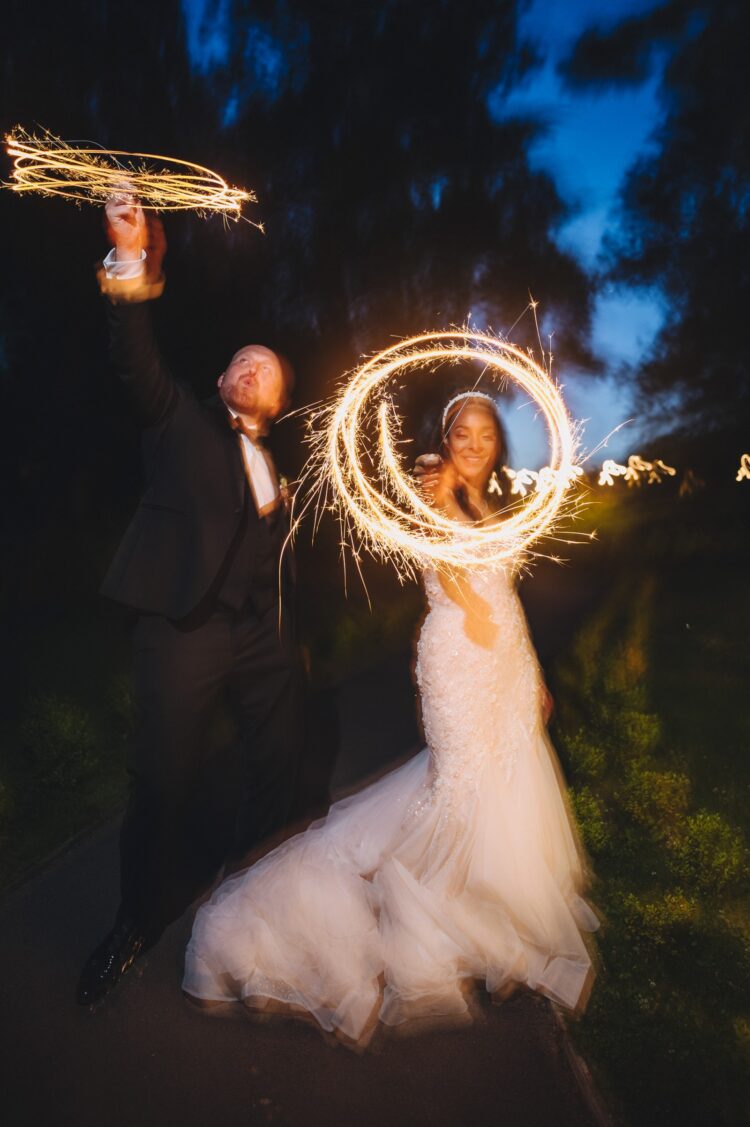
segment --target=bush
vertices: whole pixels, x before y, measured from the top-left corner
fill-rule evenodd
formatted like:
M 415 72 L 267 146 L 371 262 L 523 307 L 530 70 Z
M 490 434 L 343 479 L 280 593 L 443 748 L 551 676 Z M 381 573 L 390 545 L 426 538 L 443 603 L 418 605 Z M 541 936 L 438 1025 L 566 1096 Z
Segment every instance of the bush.
M 585 847 L 591 852 L 597 854 L 606 850 L 611 841 L 611 831 L 605 816 L 604 804 L 589 787 L 584 786 L 570 791 L 570 795 L 575 816 L 582 835 Z
M 602 775 L 606 765 L 606 760 L 604 748 L 600 742 L 592 738 L 590 734 L 580 727 L 573 735 L 562 740 L 566 752 L 576 772 L 593 779 Z
M 119 674 L 112 682 L 108 696 L 108 703 L 124 740 L 131 735 L 135 728 L 136 722 L 136 708 L 134 696 L 132 676 L 126 674 Z
M 10 793 L 6 785 L 0 780 L 0 834 L 3 833 L 10 819 L 11 809 L 11 798 Z
M 675 772 L 662 772 L 645 768 L 641 763 L 637 762 L 631 765 L 625 786 L 618 796 L 623 807 L 637 822 L 648 827 L 659 838 L 674 838 L 679 832 L 679 828 L 684 824 L 690 796 L 690 780 L 686 775 Z
M 747 852 L 741 834 L 735 829 L 717 812 L 700 811 L 685 820 L 681 833 L 671 843 L 671 863 L 675 871 L 683 880 L 709 892 L 720 892 L 747 876 Z
M 633 938 L 640 938 L 656 946 L 662 946 L 677 932 L 696 920 L 698 913 L 698 906 L 695 900 L 686 895 L 681 889 L 666 892 L 654 898 L 643 898 L 633 893 L 626 894 L 623 903 L 623 912 L 625 920 L 626 932 Z
M 21 722 L 20 732 L 21 738 L 31 757 L 34 778 L 42 787 L 63 788 L 76 786 L 93 771 L 96 765 L 95 751 L 96 741 L 94 726 L 86 710 L 71 699 L 53 694 L 42 694 L 31 699 Z
M 623 754 L 629 759 L 637 759 L 655 753 L 661 740 L 662 728 L 658 715 L 634 709 L 622 708 L 615 716 L 616 729 L 615 734 L 617 742 Z

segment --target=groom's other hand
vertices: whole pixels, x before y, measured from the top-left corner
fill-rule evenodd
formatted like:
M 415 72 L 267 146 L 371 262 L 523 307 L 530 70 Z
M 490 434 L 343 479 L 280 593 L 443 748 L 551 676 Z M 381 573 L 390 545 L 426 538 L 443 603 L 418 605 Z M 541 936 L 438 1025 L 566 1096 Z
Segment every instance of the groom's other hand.
M 436 454 L 425 454 L 418 457 L 415 463 L 414 474 L 418 484 L 430 500 L 434 500 L 441 482 L 443 464 L 440 456 Z

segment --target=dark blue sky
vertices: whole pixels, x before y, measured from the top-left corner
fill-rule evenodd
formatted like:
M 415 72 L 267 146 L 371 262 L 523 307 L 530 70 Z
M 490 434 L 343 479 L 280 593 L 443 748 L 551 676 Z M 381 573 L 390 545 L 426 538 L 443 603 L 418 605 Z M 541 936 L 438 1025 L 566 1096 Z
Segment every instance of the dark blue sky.
M 587 269 L 595 270 L 603 233 L 616 221 L 615 208 L 618 190 L 628 168 L 647 145 L 661 114 L 658 95 L 664 58 L 654 58 L 653 73 L 638 87 L 594 93 L 566 92 L 554 68 L 583 30 L 594 24 L 613 23 L 625 16 L 658 6 L 654 0 L 562 0 L 528 0 L 521 21 L 521 33 L 537 41 L 546 61 L 508 100 L 491 104 L 496 115 L 530 113 L 545 119 L 548 129 L 532 149 L 532 163 L 552 173 L 562 196 L 576 211 L 555 235 L 561 245 L 575 254 Z M 606 377 L 596 381 L 571 371 L 558 371 L 572 415 L 585 420 L 583 446 L 592 450 L 613 428 L 633 415 L 630 381 L 621 372 L 623 364 L 637 365 L 663 319 L 659 295 L 610 290 L 597 300 L 591 342 L 605 363 Z M 208 0 L 182 0 L 188 21 L 189 46 L 196 67 L 206 71 L 223 62 L 226 39 L 226 0 L 219 3 L 214 21 L 200 33 Z M 531 411 L 520 410 L 511 422 L 516 464 L 539 465 L 547 455 L 544 437 Z M 619 457 L 637 450 L 644 434 L 637 419 L 612 438 L 605 455 Z M 519 312 L 525 300 L 526 286 L 519 278 Z M 264 46 L 258 43 L 258 58 L 263 62 Z M 555 328 L 553 323 L 543 323 L 545 333 Z M 544 307 L 544 293 L 537 293 L 536 297 Z
M 660 116 L 658 94 L 664 58 L 654 59 L 654 73 L 638 87 L 594 94 L 566 92 L 555 70 L 557 62 L 568 52 L 576 38 L 591 24 L 616 23 L 623 17 L 658 6 L 653 0 L 585 0 L 531 0 L 521 21 L 522 33 L 537 40 L 546 58 L 546 63 L 497 112 L 541 114 L 549 124 L 548 132 L 532 149 L 533 162 L 553 174 L 562 197 L 577 210 L 557 234 L 558 241 L 577 256 L 587 269 L 595 269 L 603 233 L 616 222 L 615 209 L 618 190 L 628 168 L 647 145 Z M 610 290 L 597 300 L 592 336 L 593 347 L 603 358 L 608 375 L 595 383 L 572 372 L 558 372 L 567 389 L 566 398 L 575 418 L 588 418 L 583 443 L 591 450 L 612 428 L 633 415 L 630 382 L 618 373 L 623 362 L 635 365 L 647 349 L 663 318 L 659 295 Z M 636 450 L 643 432 L 636 420 L 612 438 L 607 456 L 619 456 Z M 538 438 L 529 432 L 528 444 L 538 458 Z

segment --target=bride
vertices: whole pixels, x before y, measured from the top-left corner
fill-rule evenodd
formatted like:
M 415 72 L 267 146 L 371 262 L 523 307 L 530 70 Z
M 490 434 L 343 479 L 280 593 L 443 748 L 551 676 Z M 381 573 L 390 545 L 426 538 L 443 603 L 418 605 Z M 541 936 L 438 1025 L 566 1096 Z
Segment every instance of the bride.
M 227 879 L 198 912 L 187 951 L 183 990 L 204 1004 L 238 1000 L 255 1007 L 279 1002 L 312 1015 L 323 1028 L 361 1042 L 377 1022 L 395 1026 L 413 1017 L 468 1016 L 467 986 L 476 979 L 503 996 L 521 983 L 571 1009 L 583 1004 L 592 975 L 591 959 L 580 932 L 596 930 L 598 919 L 582 897 L 586 879 L 585 859 L 567 808 L 562 777 L 544 726 L 549 699 L 510 571 L 483 570 L 447 577 L 427 568 L 423 578 L 429 608 L 419 636 L 416 669 L 427 747 L 406 763 L 358 793 L 334 804 L 326 818 L 277 848 L 247 870 Z M 504 430 L 493 400 L 483 393 L 464 392 L 450 400 L 442 415 L 442 464 L 434 501 L 458 521 L 494 520 L 503 504 L 501 468 L 506 454 Z

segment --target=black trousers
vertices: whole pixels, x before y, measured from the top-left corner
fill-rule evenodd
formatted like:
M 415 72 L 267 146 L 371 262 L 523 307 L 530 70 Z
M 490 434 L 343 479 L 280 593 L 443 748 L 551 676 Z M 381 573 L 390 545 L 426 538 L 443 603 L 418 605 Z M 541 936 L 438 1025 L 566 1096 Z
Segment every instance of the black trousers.
M 236 864 L 251 848 L 284 825 L 289 814 L 303 738 L 305 681 L 300 655 L 284 615 L 280 626 L 276 602 L 263 614 L 248 608 L 237 612 L 219 605 L 197 622 L 179 624 L 158 615 L 139 618 L 135 631 L 135 694 L 139 721 L 130 764 L 132 788 L 121 830 L 121 912 L 130 916 L 154 939 L 210 884 L 223 860 Z M 229 817 L 232 824 L 216 827 L 214 799 L 223 762 L 216 754 L 208 733 L 222 697 L 227 694 L 239 731 L 239 771 Z

